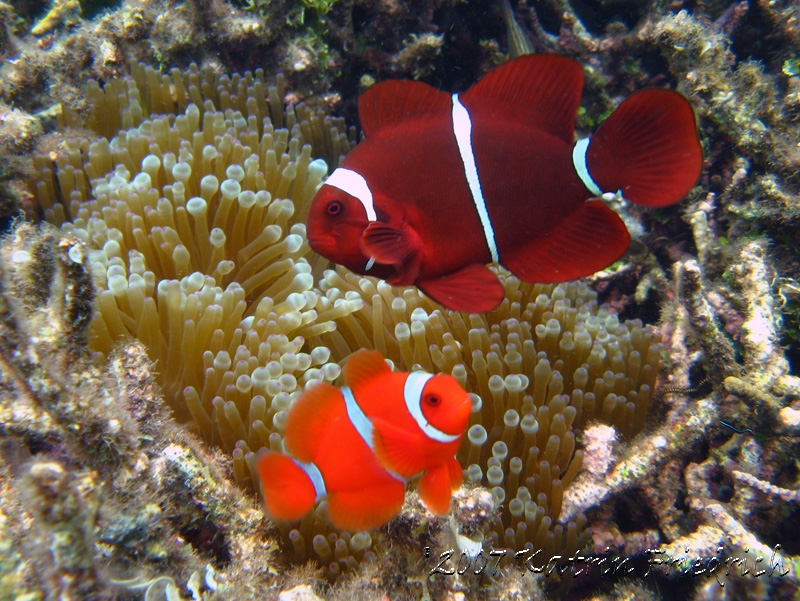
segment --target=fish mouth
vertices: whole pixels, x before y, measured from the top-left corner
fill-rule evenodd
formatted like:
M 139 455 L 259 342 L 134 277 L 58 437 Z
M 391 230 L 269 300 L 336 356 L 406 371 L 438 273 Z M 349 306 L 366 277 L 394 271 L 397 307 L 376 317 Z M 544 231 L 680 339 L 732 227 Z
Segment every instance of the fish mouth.
M 328 254 L 335 253 L 338 247 L 335 240 L 331 237 L 327 236 L 323 236 L 319 237 L 309 237 L 308 242 L 311 248 L 320 255 L 327 256 Z

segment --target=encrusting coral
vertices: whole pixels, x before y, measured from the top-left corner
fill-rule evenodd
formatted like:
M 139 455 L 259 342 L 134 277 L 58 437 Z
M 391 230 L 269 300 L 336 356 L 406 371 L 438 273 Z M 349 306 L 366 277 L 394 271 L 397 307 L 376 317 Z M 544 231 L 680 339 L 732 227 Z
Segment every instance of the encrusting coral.
M 499 512 L 482 525 L 484 539 L 496 548 L 538 549 L 544 559 L 556 553 L 572 555 L 583 545 L 583 515 L 559 525 L 563 494 L 582 466 L 574 430 L 596 419 L 614 425 L 628 440 L 642 429 L 660 365 L 661 346 L 657 336 L 638 321 L 621 323 L 615 313 L 597 305 L 597 294 L 585 284 L 533 285 L 501 272 L 507 298 L 490 314 L 468 315 L 444 310 L 413 288 L 401 290 L 377 280 L 330 268 L 308 248 L 303 224 L 306 207 L 329 165 L 335 165 L 352 143 L 341 124 L 305 107 L 284 107 L 282 81 L 268 87 L 261 72 L 230 77 L 194 67 L 165 75 L 133 63 L 131 78 L 88 87 L 95 106 L 85 125 L 99 137 L 68 140 L 56 157 L 37 156 L 36 196 L 45 218 L 81 245 L 97 287 L 97 311 L 88 333 L 92 351 L 107 356 L 119 341 L 134 336 L 148 348 L 166 398 L 180 420 L 190 419 L 203 438 L 231 453 L 234 476 L 244 486 L 253 486 L 255 452 L 263 446 L 280 451 L 282 430 L 292 401 L 315 380 L 337 381 L 341 362 L 360 347 L 377 348 L 398 368 L 451 373 L 474 395 L 475 411 L 460 456 L 469 486 L 488 486 Z M 327 523 L 324 502 L 295 528 L 279 524 L 297 562 L 314 556 L 326 567 L 329 580 L 375 558 L 373 535 L 332 531 Z M 66 124 L 77 119 L 64 113 Z
M 244 599 L 275 580 L 264 568 L 264 555 L 277 543 L 257 505 L 226 478 L 219 459 L 202 450 L 199 442 L 171 419 L 157 392 L 146 351 L 137 341 L 117 346 L 104 366 L 96 365 L 85 348 L 94 291 L 84 246 L 75 237 L 62 234 L 50 226 L 25 224 L 4 240 L 0 250 L 0 416 L 2 439 L 0 446 L 0 583 L 3 598 L 117 599 L 134 586 L 123 579 L 148 581 L 166 572 L 173 578 L 197 577 L 213 564 L 222 572 L 232 569 L 240 578 L 216 577 L 218 592 Z

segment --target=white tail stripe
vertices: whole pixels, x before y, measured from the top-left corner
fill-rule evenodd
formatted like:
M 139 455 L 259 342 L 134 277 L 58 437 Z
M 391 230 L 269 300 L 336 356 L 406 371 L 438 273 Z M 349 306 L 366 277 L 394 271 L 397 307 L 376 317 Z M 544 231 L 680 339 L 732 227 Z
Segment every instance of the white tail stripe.
M 375 452 L 373 439 L 374 427 L 372 423 L 357 403 L 352 391 L 349 387 L 343 387 L 341 391 L 344 397 L 348 418 L 353 426 L 372 452 Z M 405 483 L 408 481 L 384 466 L 383 466 L 386 471 L 395 478 Z
M 468 111 L 460 101 L 457 94 L 452 94 L 452 111 L 453 129 L 464 168 L 468 185 L 483 228 L 485 239 L 493 262 L 499 262 L 499 257 L 493 229 L 482 192 L 471 141 L 471 121 Z
M 306 473 L 311 481 L 314 487 L 316 495 L 316 500 L 318 501 L 327 494 L 324 479 L 320 470 L 314 463 L 310 462 L 307 463 L 298 461 L 297 459 L 292 458 L 296 465 Z
M 343 168 L 337 168 L 324 183 L 337 188 L 359 200 L 364 207 L 368 221 L 377 221 L 376 213 L 374 209 L 372 193 L 364 177 L 358 173 L 349 169 Z
M 409 373 L 404 386 L 404 397 L 407 409 L 424 433 L 430 438 L 435 441 L 444 443 L 456 441 L 460 435 L 450 435 L 439 430 L 427 421 L 421 409 L 421 404 L 423 389 L 432 375 L 421 371 L 417 371 Z
M 590 142 L 590 138 L 583 138 L 576 142 L 572 153 L 573 165 L 577 174 L 587 189 L 596 197 L 600 197 L 603 193 L 601 189 L 597 185 L 592 178 L 589 172 L 586 160 L 586 155 Z

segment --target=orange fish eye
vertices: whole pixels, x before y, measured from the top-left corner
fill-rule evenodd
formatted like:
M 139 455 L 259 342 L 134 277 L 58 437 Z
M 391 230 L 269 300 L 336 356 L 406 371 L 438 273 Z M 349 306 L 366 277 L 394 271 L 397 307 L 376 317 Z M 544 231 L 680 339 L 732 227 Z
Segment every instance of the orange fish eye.
M 425 403 L 430 406 L 436 407 L 441 403 L 441 399 L 438 395 L 434 394 L 427 394 L 424 398 Z
M 327 204 L 326 209 L 328 215 L 333 216 L 337 216 L 343 211 L 344 207 L 342 202 L 337 200 L 333 200 Z

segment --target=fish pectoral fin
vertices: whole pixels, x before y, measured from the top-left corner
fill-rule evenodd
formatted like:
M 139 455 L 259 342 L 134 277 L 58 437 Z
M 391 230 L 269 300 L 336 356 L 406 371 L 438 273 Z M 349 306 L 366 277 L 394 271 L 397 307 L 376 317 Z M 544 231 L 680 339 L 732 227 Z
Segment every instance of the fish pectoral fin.
M 362 349 L 352 354 L 345 364 L 343 370 L 346 383 L 350 388 L 354 390 L 361 384 L 373 379 L 381 374 L 391 373 L 391 369 L 384 359 L 384 357 L 377 351 Z
M 476 313 L 482 313 L 493 309 L 501 302 L 505 295 L 505 290 L 493 272 L 483 265 L 471 264 L 456 272 L 436 278 L 418 281 L 417 286 L 426 294 L 439 303 L 452 310 Z
M 427 438 L 421 431 L 417 433 L 409 432 L 399 428 L 385 419 L 375 417 L 372 421 L 374 429 L 373 442 L 375 452 L 380 462 L 388 469 L 404 478 L 409 478 L 421 472 L 425 466 L 421 451 L 426 443 Z
M 399 513 L 404 502 L 405 486 L 400 480 L 392 478 L 391 481 L 381 482 L 379 485 L 351 490 L 333 492 L 328 495 L 327 499 L 329 520 L 339 529 L 352 531 L 369 530 L 377 528 L 385 524 Z
M 422 240 L 413 228 L 406 226 L 399 228 L 380 222 L 371 222 L 365 230 L 361 240 L 361 248 L 365 255 L 373 257 L 377 263 L 395 266 L 397 275 L 389 279 L 390 283 L 400 285 L 410 285 L 416 281 L 419 271 L 421 260 Z
M 443 515 L 449 512 L 450 507 L 452 490 L 451 485 L 451 477 L 449 465 L 444 463 L 427 470 L 418 483 L 418 492 L 421 500 L 427 509 L 431 512 L 437 515 Z

